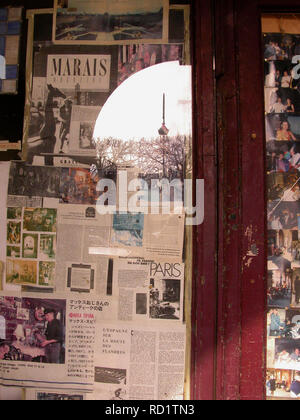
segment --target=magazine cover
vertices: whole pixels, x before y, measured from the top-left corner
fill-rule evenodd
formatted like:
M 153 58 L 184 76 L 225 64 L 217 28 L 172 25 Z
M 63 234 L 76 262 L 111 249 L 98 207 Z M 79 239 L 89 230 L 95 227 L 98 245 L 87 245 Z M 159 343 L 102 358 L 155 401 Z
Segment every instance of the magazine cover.
M 53 166 L 55 157 L 68 156 L 80 163 L 92 163 L 84 154 L 94 158 L 96 154 L 92 138 L 93 129 L 102 107 L 111 93 L 117 85 L 118 50 L 113 47 L 79 46 L 75 47 L 67 46 L 54 46 L 48 43 L 34 45 L 33 81 L 30 101 L 31 105 L 27 137 L 24 141 L 23 159 L 30 164 Z

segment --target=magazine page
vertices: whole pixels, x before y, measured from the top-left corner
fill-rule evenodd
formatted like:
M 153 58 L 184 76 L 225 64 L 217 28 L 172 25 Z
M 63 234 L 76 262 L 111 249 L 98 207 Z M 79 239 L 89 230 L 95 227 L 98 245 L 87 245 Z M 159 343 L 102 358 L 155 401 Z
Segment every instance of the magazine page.
M 96 341 L 98 350 L 95 356 L 94 394 L 88 396 L 89 399 L 108 400 L 183 400 L 185 361 L 185 346 L 186 330 L 184 325 L 162 325 L 153 327 L 131 323 L 119 323 L 105 324 L 107 325 L 97 331 Z
M 63 291 L 71 293 L 81 292 L 84 293 L 96 293 L 102 295 L 110 294 L 109 290 L 111 282 L 111 263 L 108 255 L 103 252 L 102 255 L 95 255 L 89 250 L 95 247 L 108 250 L 111 230 L 111 215 L 102 216 L 98 214 L 94 206 L 74 205 L 68 205 L 60 204 L 58 211 L 58 232 L 59 230 L 57 249 L 56 286 L 58 291 Z
M 149 261 L 141 259 L 121 259 L 114 259 L 113 276 L 113 295 L 118 297 L 118 319 L 124 321 L 136 321 L 145 322 L 151 320 L 163 320 L 171 322 L 178 321 L 182 322 L 183 318 L 184 271 L 184 264 L 176 263 L 162 263 L 155 261 Z
M 53 166 L 61 164 L 62 157 L 70 158 L 82 165 L 92 164 L 96 154 L 94 145 L 90 140 L 91 132 L 103 105 L 117 85 L 118 47 L 102 46 L 57 46 L 45 42 L 36 44 L 33 54 L 33 80 L 30 95 L 30 111 L 27 138 L 23 139 L 23 158 L 28 164 Z M 82 151 L 91 157 L 82 156 Z
M 106 297 L 102 298 L 98 295 L 91 295 L 87 298 L 79 294 L 75 294 L 71 297 L 67 294 L 53 295 L 41 294 L 37 295 L 23 294 L 22 295 L 2 292 L 0 296 L 0 359 L 1 385 L 25 387 L 36 387 L 75 390 L 92 390 L 94 374 L 95 337 L 99 324 L 103 324 L 112 319 L 113 305 L 110 299 Z

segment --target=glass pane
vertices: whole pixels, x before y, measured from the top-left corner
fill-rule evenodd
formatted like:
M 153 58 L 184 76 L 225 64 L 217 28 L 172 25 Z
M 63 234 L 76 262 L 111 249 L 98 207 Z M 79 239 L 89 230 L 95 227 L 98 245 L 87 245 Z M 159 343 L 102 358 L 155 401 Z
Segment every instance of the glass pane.
M 262 17 L 265 76 L 266 153 L 266 168 L 268 203 L 267 215 L 268 231 L 268 281 L 267 356 L 267 397 L 277 399 L 300 399 L 300 237 L 299 233 L 300 227 L 300 71 L 300 15 L 290 14 L 285 15 L 269 14 Z

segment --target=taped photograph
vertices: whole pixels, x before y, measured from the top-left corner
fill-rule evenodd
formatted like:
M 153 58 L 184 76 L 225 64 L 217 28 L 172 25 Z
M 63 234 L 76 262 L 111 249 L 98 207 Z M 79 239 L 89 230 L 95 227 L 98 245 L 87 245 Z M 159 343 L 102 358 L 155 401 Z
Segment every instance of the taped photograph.
M 135 1 L 123 0 L 116 2 L 104 0 L 96 1 L 67 0 L 64 4 L 65 8 L 61 8 L 58 0 L 55 0 L 55 6 L 53 32 L 53 42 L 69 44 L 71 43 L 82 44 L 95 43 L 108 45 L 147 41 L 166 42 L 168 34 L 169 8 L 167 0 Z

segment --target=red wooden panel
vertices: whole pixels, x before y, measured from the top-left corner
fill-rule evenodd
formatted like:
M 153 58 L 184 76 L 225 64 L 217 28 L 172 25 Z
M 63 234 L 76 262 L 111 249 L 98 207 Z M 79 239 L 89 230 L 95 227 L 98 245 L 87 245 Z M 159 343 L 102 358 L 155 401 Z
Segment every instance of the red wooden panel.
M 214 103 L 213 47 L 212 40 L 213 27 L 212 12 L 212 1 L 194 1 L 192 13 L 194 30 L 193 37 L 194 99 L 194 134 L 195 178 L 205 180 L 205 219 L 203 225 L 195 228 L 194 259 L 194 269 L 193 318 L 193 332 L 192 345 L 193 349 L 192 395 L 192 399 L 201 400 L 214 400 L 214 395 L 215 369 L 214 370 L 215 352 L 216 308 L 216 254 L 217 232 L 216 222 L 217 218 L 216 188 L 217 178 L 215 160 L 215 128 Z
M 242 168 L 242 255 L 241 267 L 242 289 L 241 303 L 242 309 L 241 350 L 241 375 L 240 394 L 242 399 L 265 399 L 265 369 L 266 319 L 265 315 L 266 303 L 266 290 L 267 256 L 266 247 L 267 239 L 265 217 L 266 210 L 265 177 L 265 137 L 264 114 L 264 89 L 263 57 L 261 49 L 262 41 L 260 18 L 255 2 L 238 2 L 237 19 L 237 31 L 239 50 L 239 79 L 240 101 L 240 133 Z M 251 32 L 249 32 L 249 19 L 251 27 Z

